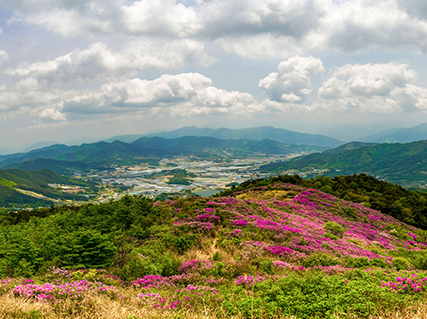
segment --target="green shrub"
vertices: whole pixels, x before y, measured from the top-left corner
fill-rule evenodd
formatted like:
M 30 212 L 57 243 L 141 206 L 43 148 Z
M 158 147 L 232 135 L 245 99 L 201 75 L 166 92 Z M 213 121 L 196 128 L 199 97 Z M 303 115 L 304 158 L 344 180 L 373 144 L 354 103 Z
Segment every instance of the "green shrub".
M 322 252 L 321 252 L 310 255 L 305 259 L 304 259 L 302 263 L 304 267 L 323 266 L 330 266 L 339 264 L 339 260 L 335 257 Z
M 172 244 L 172 246 L 176 249 L 178 253 L 182 254 L 183 253 L 187 250 L 194 246 L 198 243 L 198 235 L 196 234 L 184 234 L 177 236 L 169 234 L 165 236 L 165 240 Z
M 219 261 L 223 258 L 222 257 L 219 253 L 220 252 L 216 252 L 212 255 L 214 256 L 212 257 L 214 261 Z
M 427 254 L 424 252 L 417 252 L 416 256 L 412 259 L 412 263 L 415 268 L 418 269 L 423 270 L 427 270 Z
M 371 261 L 369 258 L 365 257 L 355 257 L 347 256 L 345 259 L 345 263 L 346 267 L 353 268 L 366 268 L 371 266 Z
M 326 222 L 324 226 L 324 229 L 330 233 L 338 237 L 342 237 L 344 232 L 344 230 L 342 227 L 342 226 L 335 222 Z
M 409 263 L 405 258 L 399 257 L 394 257 L 392 263 L 393 263 L 393 267 L 397 269 L 398 270 L 407 270 L 409 267 Z
M 335 235 L 328 232 L 325 232 L 324 237 L 329 238 L 333 240 L 338 240 L 339 238 L 339 237 Z
M 216 261 L 213 272 L 215 276 L 222 276 L 224 271 L 224 264 L 218 261 L 217 263 Z
M 243 318 L 270 318 L 293 317 L 305 319 L 312 318 L 364 318 L 377 315 L 381 311 L 393 310 L 404 305 L 407 297 L 399 295 L 381 287 L 381 280 L 363 271 L 350 279 L 340 276 L 309 275 L 304 277 L 293 275 L 281 278 L 277 282 L 267 281 L 253 285 L 254 294 L 249 296 L 240 290 L 229 291 L 228 295 L 224 298 L 223 309 L 230 315 L 242 314 Z
M 348 207 L 342 207 L 341 210 L 344 214 L 348 216 L 353 218 L 357 218 L 358 216 L 358 214 L 352 209 Z M 351 200 L 350 198 L 347 200 Z
M 268 259 L 269 260 L 265 260 L 261 261 L 260 265 L 260 269 L 266 273 L 270 275 L 273 275 L 274 273 L 274 265 L 272 260 Z

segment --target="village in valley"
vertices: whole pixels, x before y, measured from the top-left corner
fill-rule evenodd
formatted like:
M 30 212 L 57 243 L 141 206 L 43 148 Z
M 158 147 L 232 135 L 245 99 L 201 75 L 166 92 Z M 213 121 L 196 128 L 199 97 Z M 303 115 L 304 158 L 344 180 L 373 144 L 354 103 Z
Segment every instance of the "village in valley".
M 119 166 L 107 171 L 93 172 L 88 176 L 81 176 L 82 179 L 90 178 L 100 180 L 105 189 L 109 190 L 113 186 L 114 191 L 101 192 L 94 200 L 101 202 L 119 198 L 127 194 L 143 196 L 155 199 L 179 195 L 184 196 L 196 195 L 203 196 L 209 196 L 225 189 L 249 179 L 268 177 L 271 174 L 263 174 L 259 172 L 259 167 L 265 164 L 295 156 L 296 155 L 272 156 L 231 159 L 220 161 L 216 161 L 184 156 L 170 159 L 164 159 L 159 162 L 159 166 L 140 165 L 132 166 Z M 185 175 L 181 182 L 173 182 L 175 172 Z

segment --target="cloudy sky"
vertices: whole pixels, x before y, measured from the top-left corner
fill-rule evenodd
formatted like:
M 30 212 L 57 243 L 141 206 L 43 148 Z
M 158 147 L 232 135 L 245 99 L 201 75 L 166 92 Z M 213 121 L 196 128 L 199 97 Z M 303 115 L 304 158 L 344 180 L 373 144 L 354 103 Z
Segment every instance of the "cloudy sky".
M 152 130 L 169 130 L 189 125 L 217 127 L 249 127 L 267 125 L 308 132 L 339 123 L 359 123 L 375 121 L 413 125 L 427 121 L 427 2 L 423 0 L 142 0 L 1 0 L 0 5 L 0 148 L 46 140 L 65 142 L 86 138 L 96 139 L 120 134 L 143 133 Z

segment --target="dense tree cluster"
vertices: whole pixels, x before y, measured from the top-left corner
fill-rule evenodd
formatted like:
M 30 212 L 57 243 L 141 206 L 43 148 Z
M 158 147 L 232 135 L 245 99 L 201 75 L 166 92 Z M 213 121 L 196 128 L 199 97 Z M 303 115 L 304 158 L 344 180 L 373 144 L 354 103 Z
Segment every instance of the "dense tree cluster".
M 160 209 L 153 208 L 151 199 L 126 196 L 120 200 L 98 205 L 85 205 L 78 207 L 67 206 L 46 208 L 35 210 L 27 210 L 0 215 L 0 276 L 27 276 L 46 269 L 51 266 L 66 267 L 70 269 L 89 268 L 105 268 L 121 262 L 115 260 L 120 257 L 126 259 L 126 246 L 130 246 L 149 236 L 148 228 L 156 223 L 167 220 L 167 215 L 161 213 Z M 131 251 L 134 247 L 127 248 Z

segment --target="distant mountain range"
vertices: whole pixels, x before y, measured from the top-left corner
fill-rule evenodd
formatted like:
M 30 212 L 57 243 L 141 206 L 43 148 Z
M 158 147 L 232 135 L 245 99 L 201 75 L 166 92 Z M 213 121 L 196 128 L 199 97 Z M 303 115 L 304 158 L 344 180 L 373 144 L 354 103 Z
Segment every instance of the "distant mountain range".
M 261 167 L 261 172 L 270 172 L 279 174 L 289 170 L 304 171 L 309 171 L 313 169 L 330 169 L 324 174 L 330 176 L 354 174 L 357 173 L 366 173 L 383 178 L 388 181 L 406 186 L 418 186 L 427 184 L 427 140 L 403 144 L 398 143 L 390 144 L 377 144 L 358 142 L 354 142 L 343 145 L 335 149 L 329 150 L 323 152 L 300 157 L 284 162 L 278 162 L 269 164 Z
M 224 140 L 235 139 L 258 140 L 270 139 L 281 143 L 297 145 L 303 144 L 306 145 L 314 145 L 328 147 L 335 147 L 344 143 L 340 141 L 324 135 L 301 133 L 283 129 L 279 129 L 268 126 L 240 129 L 234 129 L 222 128 L 218 129 L 206 128 L 198 128 L 194 126 L 189 127 L 184 127 L 173 131 L 156 133 L 145 135 L 123 135 L 110 138 L 103 141 L 111 143 L 116 140 L 128 143 L 130 143 L 142 137 L 160 137 L 169 139 L 173 139 L 188 136 L 210 137 Z
M 216 159 L 230 157 L 239 157 L 263 154 L 285 154 L 310 151 L 323 151 L 325 147 L 310 145 L 288 145 L 267 139 L 261 141 L 237 139 L 224 140 L 208 137 L 187 136 L 173 139 L 167 139 L 159 137 L 143 137 L 131 143 L 122 142 L 117 140 L 111 143 L 103 142 L 88 144 L 83 144 L 79 146 L 54 145 L 29 152 L 0 156 L 0 168 L 15 168 L 27 170 L 37 170 L 48 168 L 60 174 L 69 174 L 71 170 L 80 169 L 105 169 L 114 164 L 153 163 L 157 162 L 162 158 L 182 155 L 187 156 L 192 155 L 204 158 Z
M 370 141 L 369 137 L 393 129 L 399 130 L 403 128 L 407 128 L 409 125 L 407 123 L 394 121 L 395 122 L 375 121 L 377 122 L 355 123 L 338 124 L 335 126 L 327 128 L 317 131 L 317 133 L 337 139 L 345 142 L 358 141 Z
M 427 123 L 425 123 L 409 128 L 396 128 L 384 131 L 380 133 L 365 137 L 361 141 L 366 141 L 380 143 L 406 143 L 423 140 L 427 140 Z

